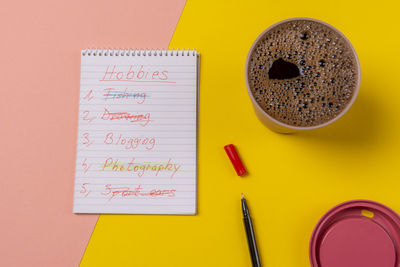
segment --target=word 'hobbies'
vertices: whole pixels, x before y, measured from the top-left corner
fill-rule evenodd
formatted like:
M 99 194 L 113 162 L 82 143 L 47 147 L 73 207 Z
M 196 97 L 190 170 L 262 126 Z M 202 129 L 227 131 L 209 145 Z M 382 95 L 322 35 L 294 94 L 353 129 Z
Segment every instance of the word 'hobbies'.
M 100 166 L 102 171 L 126 172 L 131 172 L 136 173 L 138 177 L 142 177 L 145 172 L 154 172 L 156 177 L 161 172 L 171 172 L 170 178 L 173 178 L 176 173 L 180 170 L 182 164 L 175 163 L 174 164 L 170 158 L 165 164 L 161 163 L 136 163 L 134 158 L 128 163 L 119 162 L 119 159 L 107 158 L 104 163 Z
M 102 116 L 101 117 L 102 120 L 126 120 L 133 123 L 137 122 L 140 126 L 145 127 L 150 121 L 150 113 L 141 114 L 137 113 L 135 114 L 128 112 L 111 112 L 106 108 L 104 108 L 104 112 Z
M 112 66 L 108 65 L 101 80 L 99 81 L 118 81 L 135 82 L 139 82 L 172 83 L 176 83 L 173 81 L 169 81 L 168 70 L 147 70 L 143 65 L 135 66 L 131 65 L 127 71 L 119 70 L 116 65 Z
M 155 197 L 160 196 L 175 197 L 175 194 L 176 190 L 174 189 L 161 190 L 159 189 L 153 189 L 148 192 L 142 192 L 142 188 L 141 185 L 140 185 L 132 190 L 128 187 L 112 187 L 111 183 L 107 185 L 105 185 L 105 191 L 101 193 L 102 195 L 106 196 L 110 195 L 109 200 L 113 199 L 115 197 L 120 195 L 121 197 L 136 196 L 134 197 L 144 196 L 148 196 Z

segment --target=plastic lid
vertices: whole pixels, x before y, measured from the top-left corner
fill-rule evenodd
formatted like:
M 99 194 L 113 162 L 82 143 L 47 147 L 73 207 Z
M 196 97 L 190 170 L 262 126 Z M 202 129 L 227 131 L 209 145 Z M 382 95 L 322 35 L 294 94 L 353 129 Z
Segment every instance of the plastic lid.
M 341 204 L 328 211 L 320 220 L 315 228 L 310 241 L 310 259 L 312 267 L 394 267 L 398 266 L 400 238 L 400 218 L 394 211 L 383 205 L 375 202 L 364 200 L 356 200 Z

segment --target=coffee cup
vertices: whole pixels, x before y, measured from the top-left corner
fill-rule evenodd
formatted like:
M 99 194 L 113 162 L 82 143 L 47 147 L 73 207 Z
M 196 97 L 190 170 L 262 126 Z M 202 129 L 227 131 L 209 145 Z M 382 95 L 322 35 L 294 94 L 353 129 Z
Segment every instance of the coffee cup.
M 332 26 L 322 21 L 310 18 L 291 18 L 274 24 L 261 33 L 250 48 L 245 65 L 245 76 L 246 86 L 256 114 L 260 121 L 270 129 L 279 133 L 290 133 L 320 128 L 328 125 L 336 121 L 346 113 L 355 101 L 360 87 L 361 75 L 360 64 L 356 52 L 350 42 L 342 33 Z

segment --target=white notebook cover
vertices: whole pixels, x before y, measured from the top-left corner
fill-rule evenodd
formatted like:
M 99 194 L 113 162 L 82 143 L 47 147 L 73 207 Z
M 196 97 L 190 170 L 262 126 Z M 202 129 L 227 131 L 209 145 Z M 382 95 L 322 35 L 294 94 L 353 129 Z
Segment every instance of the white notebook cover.
M 83 50 L 81 56 L 81 74 L 79 119 L 73 213 L 149 214 L 196 214 L 197 168 L 197 134 L 199 54 L 195 51 L 125 50 Z

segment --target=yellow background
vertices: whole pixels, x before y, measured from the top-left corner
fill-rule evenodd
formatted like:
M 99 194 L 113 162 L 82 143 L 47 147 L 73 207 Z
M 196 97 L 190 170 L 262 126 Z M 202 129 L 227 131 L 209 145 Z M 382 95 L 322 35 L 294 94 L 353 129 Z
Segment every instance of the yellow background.
M 251 209 L 263 266 L 277 267 L 309 266 L 308 245 L 313 228 L 321 216 L 334 205 L 350 199 L 370 199 L 386 204 L 400 213 L 399 141 L 400 127 L 399 122 L 400 100 L 399 9 L 395 1 L 270 1 L 202 1 L 188 0 L 169 48 L 196 48 L 201 54 L 199 142 L 198 216 L 165 216 L 101 215 L 80 266 L 251 266 L 244 232 L 240 207 L 240 192 L 245 193 Z M 271 132 L 257 120 L 246 92 L 244 77 L 244 65 L 248 50 L 256 37 L 268 26 L 283 19 L 300 16 L 311 17 L 328 22 L 344 33 L 354 45 L 361 63 L 362 81 L 359 95 L 354 105 L 346 115 L 333 125 L 313 132 L 290 135 L 282 135 Z M 250 174 L 244 178 L 237 177 L 223 149 L 229 143 L 235 144 Z

